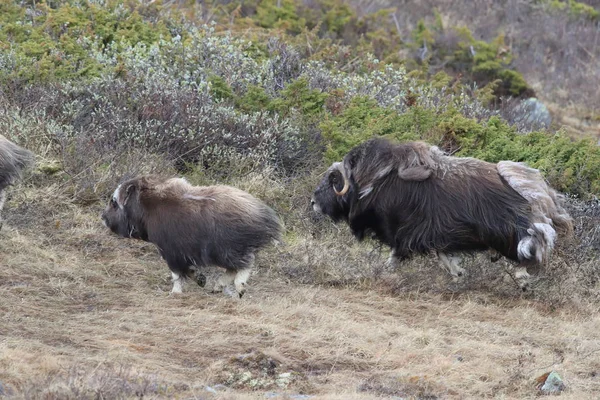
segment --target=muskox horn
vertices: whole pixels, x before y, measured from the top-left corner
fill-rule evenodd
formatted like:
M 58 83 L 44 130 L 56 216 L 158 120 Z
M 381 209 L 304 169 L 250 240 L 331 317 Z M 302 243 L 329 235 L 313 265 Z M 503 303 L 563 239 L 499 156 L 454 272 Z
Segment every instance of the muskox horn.
M 344 168 L 342 163 L 338 163 L 337 168 L 340 172 L 344 181 L 344 185 L 341 191 L 337 191 L 337 190 L 334 185 L 333 189 L 336 194 L 336 195 L 341 196 L 345 195 L 348 191 L 350 186 L 350 183 L 344 171 Z

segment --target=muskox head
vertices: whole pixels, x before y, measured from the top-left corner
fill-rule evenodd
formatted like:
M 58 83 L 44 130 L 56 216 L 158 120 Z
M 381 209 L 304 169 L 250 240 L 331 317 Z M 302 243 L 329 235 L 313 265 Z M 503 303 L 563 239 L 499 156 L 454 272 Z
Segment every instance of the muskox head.
M 347 219 L 349 211 L 348 200 L 353 194 L 353 187 L 350 177 L 343 164 L 337 161 L 327 170 L 323 178 L 316 189 L 311 200 L 311 204 L 315 212 L 329 216 L 336 222 L 343 219 Z
M 423 181 L 428 179 L 436 167 L 433 157 L 437 156 L 438 150 L 422 142 L 411 142 L 399 144 L 395 144 L 384 138 L 374 138 L 357 145 L 347 153 L 342 162 L 334 163 L 328 170 L 314 193 L 311 203 L 315 211 L 329 216 L 335 221 L 347 218 L 350 212 L 351 204 L 363 201 L 368 202 L 374 190 L 386 179 L 392 177 L 406 181 Z
M 133 179 L 125 182 L 117 187 L 101 217 L 105 225 L 113 232 L 123 237 L 147 240 L 147 234 L 144 219 L 144 215 L 142 206 L 139 200 L 139 194 L 145 187 L 145 179 Z

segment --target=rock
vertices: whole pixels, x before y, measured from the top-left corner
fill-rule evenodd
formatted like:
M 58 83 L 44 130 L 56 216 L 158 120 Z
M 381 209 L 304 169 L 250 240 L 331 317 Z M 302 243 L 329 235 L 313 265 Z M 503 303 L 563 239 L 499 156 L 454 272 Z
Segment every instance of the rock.
M 288 386 L 291 382 L 293 379 L 292 374 L 289 372 L 285 372 L 287 373 L 282 373 L 277 376 L 276 383 L 279 387 L 284 388 Z
M 218 394 L 218 391 L 223 391 L 227 389 L 228 388 L 224 385 L 220 384 L 217 384 L 213 386 L 205 386 L 205 390 L 213 394 Z
M 218 392 L 213 388 L 209 386 L 207 386 L 206 385 L 205 390 L 213 394 L 218 394 Z
M 308 399 L 309 399 L 315 396 L 299 394 L 282 394 L 275 392 L 268 392 L 264 394 L 266 398 L 272 398 L 283 397 L 287 399 L 301 400 Z
M 252 373 L 248 371 L 246 371 L 242 373 L 240 378 L 239 381 L 240 383 L 244 383 L 252 379 Z
M 12 396 L 13 394 L 13 392 L 10 387 L 5 386 L 0 380 L 0 397 L 8 396 Z
M 537 385 L 537 389 L 541 391 L 544 394 L 557 394 L 563 391 L 566 387 L 561 378 L 554 370 L 541 376 L 536 379 Z

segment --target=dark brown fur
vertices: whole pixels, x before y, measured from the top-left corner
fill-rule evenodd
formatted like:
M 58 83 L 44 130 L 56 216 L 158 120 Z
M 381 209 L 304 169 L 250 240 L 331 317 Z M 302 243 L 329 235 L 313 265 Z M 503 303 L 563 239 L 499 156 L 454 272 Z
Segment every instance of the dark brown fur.
M 313 198 L 314 208 L 336 221 L 345 220 L 358 240 L 370 234 L 391 247 L 395 256 L 402 260 L 416 253 L 427 253 L 433 250 L 446 253 L 492 249 L 512 260 L 524 265 L 538 263 L 546 258 L 554 244 L 554 224 L 560 231 L 570 231 L 570 219 L 553 217 L 534 210 L 535 201 L 530 202 L 506 182 L 495 164 L 471 158 L 448 157 L 436 148 L 422 142 L 395 144 L 383 139 L 372 139 L 352 149 L 344 158 L 343 162 L 332 166 L 315 191 Z M 542 182 L 530 180 L 525 182 L 548 191 L 553 197 L 555 193 Z M 337 196 L 332 188 L 343 192 L 344 174 L 349 184 L 348 192 Z M 564 211 L 559 205 L 553 203 L 556 209 Z
M 282 231 L 279 219 L 273 210 L 260 201 L 244 191 L 225 185 L 202 187 L 195 187 L 180 178 L 166 179 L 155 176 L 142 176 L 123 183 L 116 191 L 102 216 L 105 223 L 111 230 L 121 236 L 139 239 L 155 243 L 172 272 L 184 277 L 191 273 L 190 267 L 211 265 L 220 266 L 231 272 L 237 271 L 251 267 L 255 252 L 274 240 L 280 240 Z

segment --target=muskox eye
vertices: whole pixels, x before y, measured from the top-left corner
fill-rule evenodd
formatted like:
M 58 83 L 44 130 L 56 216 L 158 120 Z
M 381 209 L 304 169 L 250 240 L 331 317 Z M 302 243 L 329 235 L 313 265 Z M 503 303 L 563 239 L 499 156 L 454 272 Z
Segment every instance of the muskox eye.
M 112 208 L 117 208 L 117 204 L 115 200 L 113 199 L 111 199 L 110 204 Z

